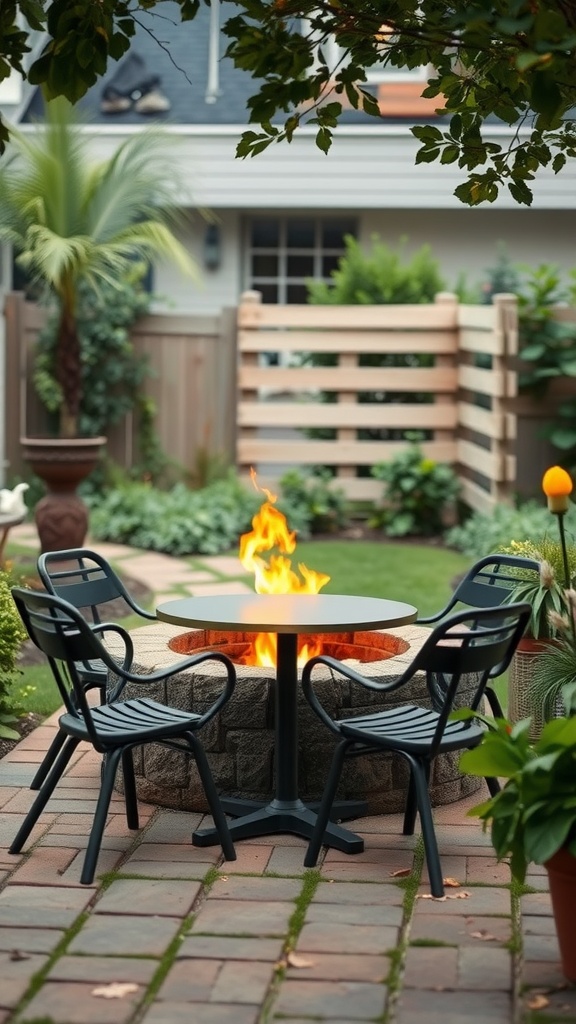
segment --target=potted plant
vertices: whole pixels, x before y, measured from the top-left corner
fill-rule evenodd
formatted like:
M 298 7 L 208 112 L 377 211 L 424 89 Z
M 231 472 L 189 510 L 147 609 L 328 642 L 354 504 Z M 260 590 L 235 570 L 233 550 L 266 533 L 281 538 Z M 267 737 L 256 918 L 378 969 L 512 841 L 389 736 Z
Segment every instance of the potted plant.
M 569 547 L 566 542 L 564 521 L 569 505 L 569 496 L 572 490 L 572 481 L 568 473 L 558 467 L 554 467 L 545 474 L 543 484 L 550 511 L 557 516 L 562 554 L 565 587 L 562 594 L 562 607 L 550 611 L 550 624 L 555 630 L 555 641 L 546 645 L 536 665 L 530 688 L 530 700 L 533 710 L 547 720 L 552 717 L 566 687 L 576 686 L 576 594 Z
M 461 720 L 474 715 L 485 722 L 487 729 L 480 746 L 464 753 L 459 761 L 462 773 L 505 778 L 507 782 L 499 793 L 468 811 L 491 826 L 491 838 L 498 860 L 509 857 L 512 877 L 523 884 L 529 862 L 544 864 L 549 876 L 550 891 L 564 974 L 576 983 L 576 936 L 574 930 L 576 911 L 576 795 L 574 781 L 576 777 L 576 721 L 573 689 L 566 688 L 566 715 L 554 719 L 545 725 L 537 741 L 530 740 L 530 719 L 513 724 L 503 719 L 494 720 L 465 709 L 453 713 L 453 717 Z
M 88 138 L 74 118 L 72 107 L 62 98 L 47 104 L 46 121 L 30 136 L 14 130 L 9 157 L 0 168 L 0 238 L 13 246 L 18 264 L 57 317 L 57 336 L 54 351 L 53 376 L 59 390 L 58 438 L 23 438 L 24 451 L 35 472 L 47 482 L 50 493 L 37 505 L 36 518 L 43 550 L 82 544 L 88 514 L 75 492 L 76 483 L 91 470 L 106 438 L 79 436 L 78 421 L 82 398 L 82 350 L 78 329 L 78 292 L 81 281 L 97 291 L 102 281 L 114 285 L 132 268 L 135 259 L 149 261 L 159 257 L 173 261 L 183 273 L 195 274 L 195 265 L 173 231 L 180 219 L 173 202 L 178 192 L 173 163 L 164 135 L 150 128 L 131 137 L 108 159 L 98 164 L 88 159 Z M 57 539 L 65 526 L 64 545 Z
M 510 589 L 509 601 L 528 601 L 532 607 L 532 615 L 525 635 L 520 642 L 511 663 L 508 679 L 508 718 L 516 722 L 532 714 L 531 732 L 534 739 L 542 725 L 542 701 L 536 697 L 535 682 L 539 674 L 541 661 L 559 642 L 566 611 L 565 591 L 573 586 L 576 575 L 576 545 L 566 543 L 563 517 L 568 509 L 568 498 L 572 485 L 569 475 L 560 467 L 552 467 L 544 476 L 545 488 L 559 486 L 565 490 L 566 509 L 559 520 L 562 532 L 559 539 L 546 535 L 538 540 L 514 541 L 503 551 L 533 559 L 540 564 L 539 574 L 518 569 L 518 584 Z M 549 505 L 553 498 L 546 491 Z
M 528 863 L 544 864 L 548 873 L 553 910 L 564 972 L 567 978 L 576 983 L 576 936 L 574 932 L 576 905 L 576 636 L 571 624 L 574 620 L 574 592 L 567 588 L 563 594 L 564 611 L 571 614 L 563 618 L 564 630 L 561 639 L 572 652 L 573 678 L 561 685 L 565 712 L 546 723 L 536 741 L 530 735 L 530 718 L 513 724 L 506 720 L 489 718 L 467 709 L 455 711 L 453 717 L 462 720 L 479 717 L 487 727 L 479 746 L 464 753 L 459 761 L 463 773 L 507 779 L 501 791 L 469 812 L 491 826 L 491 838 L 498 860 L 509 857 L 512 876 L 520 883 L 524 882 Z M 553 467 L 544 476 L 543 485 L 550 511 L 558 517 L 563 569 L 566 580 L 570 572 L 564 528 L 564 520 L 572 487 L 570 476 L 559 467 Z M 547 656 L 557 660 L 557 646 L 549 645 Z
M 566 714 L 551 721 L 544 727 L 538 741 L 531 741 L 529 733 L 530 719 L 513 724 L 505 720 L 496 720 L 477 715 L 485 722 L 487 729 L 480 746 L 461 755 L 460 768 L 464 773 L 504 778 L 508 781 L 499 793 L 468 811 L 491 825 L 491 838 L 498 860 L 509 857 L 512 877 L 523 884 L 529 862 L 544 864 L 548 872 L 551 896 L 564 973 L 571 981 L 576 981 L 576 936 L 574 932 L 576 909 L 576 796 L 574 782 L 576 775 L 576 722 L 573 687 L 565 690 Z M 476 714 L 465 709 L 454 713 L 453 717 L 463 719 Z

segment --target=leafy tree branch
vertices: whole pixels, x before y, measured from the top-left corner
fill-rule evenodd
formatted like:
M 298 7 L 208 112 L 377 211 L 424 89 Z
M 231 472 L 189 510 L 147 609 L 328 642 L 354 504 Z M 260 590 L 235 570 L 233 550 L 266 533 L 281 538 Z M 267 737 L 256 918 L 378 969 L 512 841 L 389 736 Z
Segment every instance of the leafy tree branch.
M 433 125 L 415 124 L 412 131 L 420 143 L 416 162 L 456 163 L 464 177 L 454 194 L 470 206 L 493 201 L 505 187 L 518 204 L 532 203 L 532 182 L 540 168 L 549 166 L 557 175 L 576 154 L 576 4 L 568 0 L 498 0 L 494 3 L 478 0 L 465 4 L 434 0 L 235 0 L 222 29 L 229 40 L 227 52 L 235 65 L 254 77 L 254 93 L 248 104 L 249 121 L 257 127 L 244 132 L 237 149 L 239 157 L 254 156 L 272 144 L 289 141 L 304 123 L 315 126 L 317 145 L 327 153 L 345 107 L 360 109 L 377 119 L 381 114 L 366 73 L 377 64 L 397 68 L 429 68 L 429 77 L 422 96 L 438 102 L 436 113 L 445 119 Z M 29 82 L 42 85 L 49 98 L 62 94 L 75 103 L 105 71 L 109 59 L 120 59 L 128 49 L 141 12 L 168 17 L 160 0 L 4 0 L 0 5 L 0 80 L 14 69 L 23 73 L 29 35 L 17 17 L 23 15 L 31 31 L 47 33 L 44 49 L 28 70 Z M 176 10 L 182 21 L 193 20 L 206 0 L 176 0 Z M 518 127 L 509 145 L 493 141 L 489 131 L 496 124 Z M 0 126 L 0 145 L 6 145 L 8 131 Z M 332 64 L 333 42 L 340 48 Z

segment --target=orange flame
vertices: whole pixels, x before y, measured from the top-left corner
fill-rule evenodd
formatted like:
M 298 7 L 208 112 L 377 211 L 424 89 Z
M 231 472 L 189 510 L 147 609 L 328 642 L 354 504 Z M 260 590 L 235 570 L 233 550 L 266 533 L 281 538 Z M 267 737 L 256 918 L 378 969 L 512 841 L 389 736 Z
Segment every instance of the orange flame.
M 251 479 L 255 488 L 266 495 L 266 500 L 252 519 L 253 530 L 240 537 L 239 557 L 244 569 L 254 574 L 255 591 L 260 594 L 317 593 L 330 580 L 330 576 L 310 569 L 302 563 L 297 564 L 299 575 L 293 570 L 290 558 L 296 547 L 296 531 L 289 531 L 285 517 L 275 506 L 277 496 L 257 484 L 255 471 L 251 468 Z M 257 665 L 276 666 L 276 634 L 262 633 L 255 638 L 253 656 L 248 663 Z M 299 651 L 299 660 L 304 660 L 319 652 L 317 648 L 305 643 Z M 275 547 L 279 553 L 271 553 Z M 261 556 L 267 552 L 268 559 Z

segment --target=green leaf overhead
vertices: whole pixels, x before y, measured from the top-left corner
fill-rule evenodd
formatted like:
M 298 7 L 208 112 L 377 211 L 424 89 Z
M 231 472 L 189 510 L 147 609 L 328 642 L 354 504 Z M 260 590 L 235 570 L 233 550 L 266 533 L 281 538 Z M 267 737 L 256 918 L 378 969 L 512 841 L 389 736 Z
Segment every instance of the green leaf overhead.
M 301 126 L 311 121 L 317 126 L 316 143 L 327 154 L 345 106 L 380 119 L 379 99 L 366 74 L 373 68 L 427 68 L 427 82 L 422 83 L 422 96 L 438 101 L 434 117 L 450 116 L 437 127 L 438 135 L 422 137 L 422 125 L 414 122 L 413 133 L 420 142 L 417 161 L 459 165 L 464 179 L 454 194 L 469 205 L 495 201 L 503 187 L 519 205 L 531 204 L 533 178 L 538 169 L 551 163 L 556 174 L 576 155 L 576 5 L 565 0 L 499 0 L 495 3 L 477 0 L 471 5 L 435 0 L 288 0 L 237 0 L 223 6 L 223 27 L 232 61 L 254 79 L 254 93 L 248 104 L 248 119 L 261 130 L 245 132 L 237 147 L 239 157 L 254 156 L 272 144 L 290 141 Z M 163 19 L 172 16 L 160 0 L 4 0 L 0 5 L 0 80 L 14 70 L 27 74 L 31 83 L 42 84 L 48 97 L 63 95 L 75 103 L 105 72 L 110 59 L 119 59 L 128 49 L 142 11 L 158 15 L 156 37 L 161 40 Z M 179 20 L 191 22 L 208 0 L 177 0 L 170 6 Z M 503 147 L 490 141 L 490 130 L 497 121 L 517 128 Z M 31 50 L 30 32 L 45 31 L 43 46 L 26 73 L 23 60 Z M 0 147 L 7 142 L 8 129 L 0 124 Z M 278 131 L 270 134 L 264 126 L 275 122 Z

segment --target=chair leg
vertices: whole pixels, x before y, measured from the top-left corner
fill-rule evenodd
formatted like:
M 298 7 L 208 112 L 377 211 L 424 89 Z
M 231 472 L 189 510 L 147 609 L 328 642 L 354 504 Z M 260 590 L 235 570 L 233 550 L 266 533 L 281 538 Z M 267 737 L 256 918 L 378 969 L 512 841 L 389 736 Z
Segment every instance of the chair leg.
M 410 773 L 408 792 L 405 807 L 403 830 L 403 835 L 413 835 L 414 833 L 418 808 L 415 784 L 412 770 Z
M 421 825 L 431 891 L 433 896 L 440 897 L 444 895 L 444 889 L 442 872 L 429 794 L 428 777 L 428 770 L 421 762 L 408 757 L 411 768 L 411 773 L 414 783 Z
M 484 694 L 490 707 L 492 713 L 495 718 L 504 718 L 504 712 L 495 691 L 490 687 L 486 687 Z
M 495 796 L 501 791 L 501 787 L 499 782 L 497 778 L 493 777 L 484 777 L 489 790 L 491 798 Z
M 95 813 L 89 839 L 80 880 L 81 884 L 90 885 L 93 881 L 98 857 L 116 775 L 122 752 L 120 748 L 107 753 L 104 763 L 105 767 Z
M 66 737 L 63 732 L 64 742 L 62 748 L 56 759 L 50 772 L 41 787 L 18 832 L 9 849 L 9 853 L 19 853 L 62 776 L 80 740 L 74 737 Z
M 128 749 L 122 752 L 122 763 L 126 812 L 126 817 L 128 828 L 132 830 L 138 830 L 139 826 L 139 821 L 136 789 L 132 750 Z
M 323 795 L 318 809 L 316 821 L 304 859 L 304 867 L 314 867 L 317 861 L 326 827 L 328 823 L 332 805 L 334 801 L 341 774 L 346 752 L 350 746 L 349 740 L 342 740 L 335 749 L 329 774 Z
M 32 790 L 39 790 L 44 782 L 66 740 L 66 734 L 59 728 L 52 741 L 44 758 L 34 776 L 29 788 Z
M 227 822 L 204 749 L 202 745 L 192 732 L 187 732 L 186 737 L 194 757 L 198 771 L 219 838 L 225 860 L 230 861 L 236 860 L 236 853 Z

